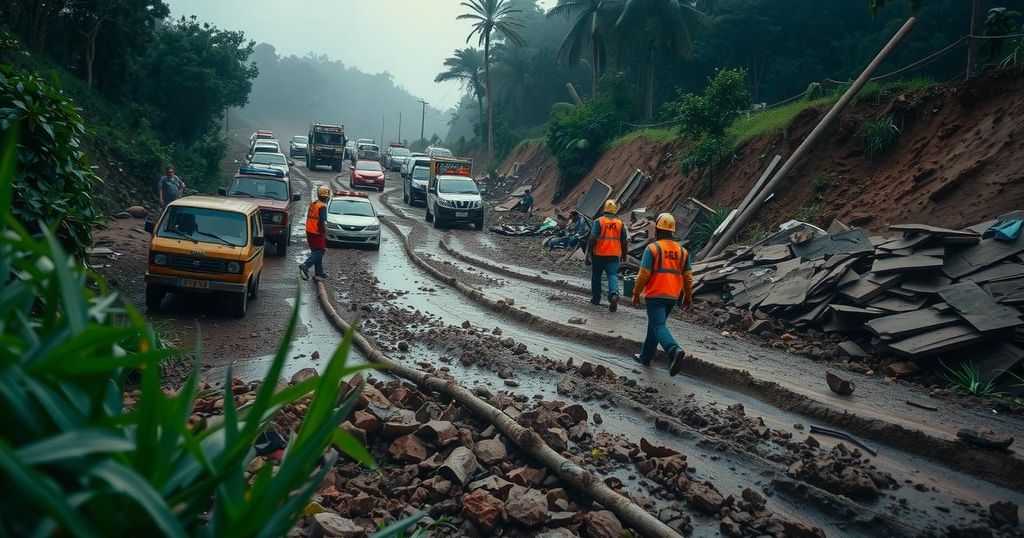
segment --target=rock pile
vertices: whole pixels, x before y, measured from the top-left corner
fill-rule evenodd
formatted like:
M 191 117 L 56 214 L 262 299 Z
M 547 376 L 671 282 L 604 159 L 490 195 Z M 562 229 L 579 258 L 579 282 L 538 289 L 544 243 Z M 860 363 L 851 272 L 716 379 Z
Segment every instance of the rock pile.
M 993 233 L 994 224 L 1024 217 L 1023 210 L 958 231 L 923 225 L 894 225 L 889 228 L 902 236 L 893 238 L 865 235 L 861 229 L 839 226 L 830 234 L 804 224 L 788 228 L 756 244 L 694 265 L 696 291 L 713 301 L 723 297 L 734 307 L 751 311 L 755 315 L 748 322 L 750 332 L 774 336 L 780 329 L 765 318 L 771 317 L 784 322 L 782 328 L 807 328 L 841 336 L 836 351 L 851 360 L 859 360 L 871 353 L 899 358 L 888 374 L 898 377 L 915 373 L 919 368 L 931 366 L 936 356 L 956 349 L 964 357 L 976 357 L 975 366 L 991 381 L 1024 360 L 1024 322 L 1020 317 L 1024 302 L 1024 234 L 1009 239 Z M 720 324 L 734 322 L 735 312 L 725 311 Z M 814 356 L 815 349 L 804 350 Z

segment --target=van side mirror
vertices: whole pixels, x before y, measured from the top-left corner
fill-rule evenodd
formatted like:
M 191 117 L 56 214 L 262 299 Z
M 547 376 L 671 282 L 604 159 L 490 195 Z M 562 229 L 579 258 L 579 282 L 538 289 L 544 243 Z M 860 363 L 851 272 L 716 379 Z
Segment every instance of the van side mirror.
M 291 160 L 288 161 L 288 166 L 295 166 L 295 162 Z
M 350 165 L 349 168 L 349 170 L 354 170 L 355 168 L 354 166 Z
M 437 190 L 436 187 L 431 187 L 429 188 L 428 189 L 428 193 L 433 194 L 437 194 Z
M 301 194 L 297 193 L 293 193 L 292 196 L 292 201 L 300 201 L 301 199 Z
M 154 222 L 151 220 L 147 220 L 144 225 L 144 230 L 147 232 L 152 234 L 154 230 Z
M 253 238 L 253 246 L 259 247 L 265 245 L 265 237 L 261 235 Z
M 222 196 L 226 196 L 227 194 L 227 188 L 225 187 L 219 187 L 218 190 L 218 194 Z

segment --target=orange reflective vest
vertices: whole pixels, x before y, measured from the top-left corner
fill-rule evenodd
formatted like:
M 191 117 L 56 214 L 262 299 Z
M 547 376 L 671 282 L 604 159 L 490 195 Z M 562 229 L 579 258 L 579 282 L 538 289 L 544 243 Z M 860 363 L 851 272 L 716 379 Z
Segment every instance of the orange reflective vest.
M 310 204 L 307 214 L 306 225 L 306 232 L 309 234 L 319 235 L 324 233 L 324 230 L 320 230 L 320 222 L 319 217 L 321 208 L 325 207 L 324 203 L 316 199 L 314 202 Z
M 602 216 L 597 219 L 600 227 L 600 233 L 596 240 L 593 252 L 593 255 L 600 256 L 611 256 L 618 257 L 622 255 L 621 239 L 623 228 L 623 224 L 620 219 L 613 217 L 608 217 Z
M 647 298 L 661 298 L 678 299 L 683 291 L 683 272 L 687 261 L 688 253 L 678 242 L 668 239 L 663 239 L 651 243 L 648 247 L 653 257 L 653 263 L 650 277 L 645 285 L 644 292 Z

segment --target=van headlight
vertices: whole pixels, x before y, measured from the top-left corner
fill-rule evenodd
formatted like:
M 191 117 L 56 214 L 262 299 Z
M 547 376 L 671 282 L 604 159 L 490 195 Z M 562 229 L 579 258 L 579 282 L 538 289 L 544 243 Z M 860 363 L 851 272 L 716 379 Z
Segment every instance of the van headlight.
M 163 266 L 167 264 L 167 255 L 160 253 L 156 253 L 153 258 L 153 263 L 159 266 Z
M 437 204 L 441 206 L 442 207 L 448 208 L 452 208 L 453 206 L 452 202 L 449 201 L 439 197 L 437 199 Z
M 241 273 L 242 267 L 241 263 L 235 261 L 227 262 L 226 268 L 228 273 L 236 274 Z

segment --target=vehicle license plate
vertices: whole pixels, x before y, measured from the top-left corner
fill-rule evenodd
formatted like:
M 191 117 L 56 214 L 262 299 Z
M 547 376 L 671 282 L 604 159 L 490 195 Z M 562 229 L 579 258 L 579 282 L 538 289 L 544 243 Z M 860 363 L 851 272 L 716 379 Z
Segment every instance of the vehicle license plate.
M 468 212 L 456 212 L 455 214 L 456 218 L 464 218 L 468 217 Z
M 186 279 L 182 279 L 182 287 L 201 289 L 209 289 L 209 282 L 202 280 Z

